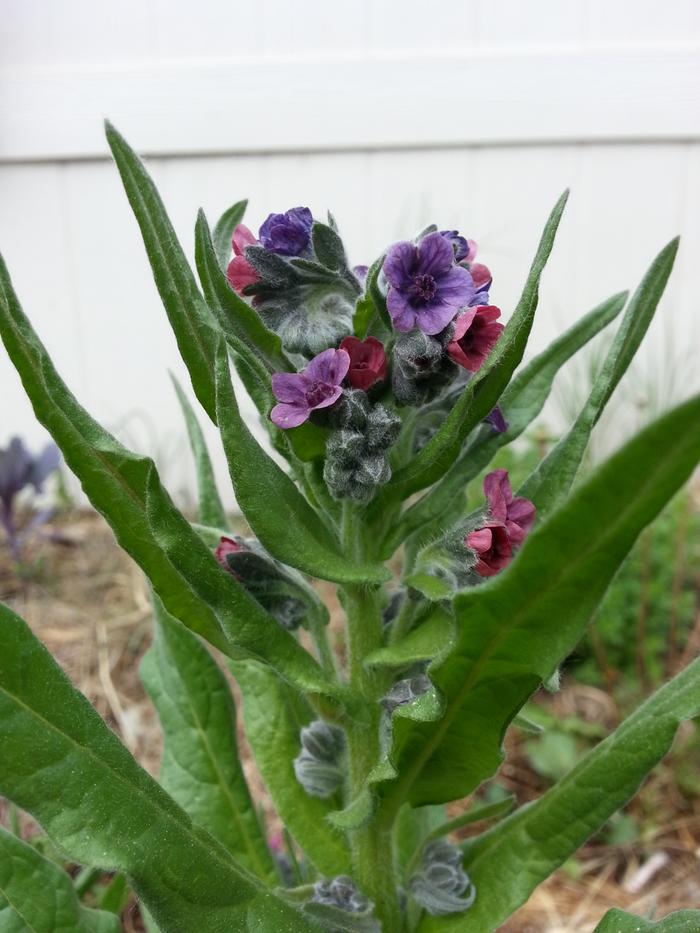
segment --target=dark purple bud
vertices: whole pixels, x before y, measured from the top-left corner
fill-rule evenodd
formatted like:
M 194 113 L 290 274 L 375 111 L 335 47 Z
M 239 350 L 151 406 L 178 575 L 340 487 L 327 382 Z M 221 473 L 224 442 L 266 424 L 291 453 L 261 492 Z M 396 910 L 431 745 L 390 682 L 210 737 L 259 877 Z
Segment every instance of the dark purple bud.
M 282 214 L 270 214 L 259 229 L 259 241 L 266 250 L 285 256 L 299 256 L 307 247 L 310 241 L 313 218 L 310 210 L 305 207 L 295 207 Z
M 484 420 L 484 422 L 490 424 L 497 433 L 505 433 L 508 429 L 508 423 L 506 420 L 500 407 L 497 405 Z
M 455 230 L 450 231 L 449 230 L 440 231 L 440 235 L 451 244 L 454 252 L 454 258 L 456 262 L 460 262 L 469 258 L 470 252 L 470 243 L 466 238 L 462 236 Z

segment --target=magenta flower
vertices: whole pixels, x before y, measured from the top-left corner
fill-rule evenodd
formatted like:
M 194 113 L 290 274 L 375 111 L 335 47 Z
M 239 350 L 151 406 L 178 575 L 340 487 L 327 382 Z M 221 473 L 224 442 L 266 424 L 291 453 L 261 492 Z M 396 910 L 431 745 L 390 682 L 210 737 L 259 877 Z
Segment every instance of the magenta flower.
M 313 219 L 310 209 L 303 207 L 295 207 L 282 214 L 270 214 L 261 226 L 259 232 L 260 243 L 267 250 L 285 256 L 299 256 L 306 248 L 310 242 Z
M 485 476 L 483 488 L 489 507 L 489 511 L 492 518 L 504 526 L 512 543 L 517 545 L 522 543 L 534 522 L 536 511 L 534 504 L 529 500 L 523 497 L 513 497 L 507 469 L 497 469 Z
M 377 382 L 382 381 L 386 378 L 387 368 L 387 362 L 383 344 L 376 338 L 369 336 L 363 341 L 353 336 L 347 336 L 340 342 L 340 348 L 348 353 L 350 360 L 348 375 L 348 381 L 352 387 L 364 390 L 368 389 Z
M 259 277 L 253 266 L 245 259 L 245 247 L 259 244 L 253 233 L 244 224 L 238 224 L 234 231 L 232 239 L 232 247 L 234 255 L 227 268 L 227 278 L 232 287 L 237 293 L 241 294 L 244 288 L 259 281 Z
M 474 569 L 481 577 L 489 577 L 495 575 L 507 566 L 512 558 L 512 546 L 507 532 L 505 528 L 495 523 L 489 523 L 483 527 L 468 534 L 464 540 L 465 546 L 476 552 L 478 559 Z
M 488 502 L 489 519 L 482 527 L 468 534 L 464 540 L 464 545 L 475 552 L 478 558 L 474 570 L 482 577 L 493 576 L 509 564 L 513 554 L 513 548 L 521 544 L 534 523 L 536 511 L 534 504 L 524 497 L 513 497 L 507 470 L 497 469 L 488 474 L 484 480 L 484 493 Z
M 477 372 L 492 350 L 504 328 L 502 324 L 496 322 L 501 312 L 496 306 L 480 306 L 473 308 L 468 308 L 456 318 L 454 335 L 447 347 L 448 354 L 456 363 L 471 372 Z
M 348 372 L 350 365 L 350 356 L 346 350 L 329 348 L 320 353 L 311 360 L 304 370 L 298 373 L 275 373 L 272 377 L 272 389 L 279 403 L 272 410 L 270 417 L 276 426 L 283 429 L 296 427 L 308 420 L 312 410 L 328 407 L 336 402 L 342 393 L 341 385 Z
M 428 335 L 435 335 L 444 329 L 461 309 L 468 306 L 474 294 L 474 288 L 471 275 L 467 269 L 455 264 L 452 243 L 439 233 L 433 233 L 423 238 L 417 246 L 407 241 L 397 243 L 389 249 L 382 269 L 390 286 L 387 297 L 387 306 L 396 330 L 403 332 L 416 328 Z

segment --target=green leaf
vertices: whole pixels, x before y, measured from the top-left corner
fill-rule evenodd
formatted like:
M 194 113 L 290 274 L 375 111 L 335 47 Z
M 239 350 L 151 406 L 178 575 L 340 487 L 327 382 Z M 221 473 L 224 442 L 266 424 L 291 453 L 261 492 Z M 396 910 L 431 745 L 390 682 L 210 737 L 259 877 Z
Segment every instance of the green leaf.
M 417 572 L 406 577 L 404 581 L 406 585 L 416 590 L 429 600 L 435 602 L 451 598 L 454 592 L 453 588 L 444 580 L 425 572 Z
M 251 366 L 259 365 L 271 371 L 294 371 L 295 367 L 284 353 L 279 336 L 267 328 L 256 311 L 232 289 L 218 263 L 206 217 L 201 209 L 198 214 L 195 230 L 195 255 L 197 267 L 205 296 L 227 340 L 235 351 L 241 353 Z
M 212 238 L 219 267 L 225 274 L 230 260 L 232 249 L 232 238 L 234 230 L 243 219 L 248 203 L 247 199 L 235 203 L 225 211 L 219 219 L 214 229 Z
M 507 796 L 493 803 L 480 805 L 472 808 L 433 829 L 425 838 L 424 844 L 446 836 L 453 832 L 466 826 L 476 823 L 499 819 L 511 811 L 515 802 L 515 798 L 512 794 Z
M 34 816 L 53 840 L 75 861 L 125 873 L 164 933 L 185 929 L 213 933 L 246 930 L 247 917 L 262 905 L 273 901 L 288 928 L 307 932 L 317 928 L 277 898 L 234 860 L 214 838 L 198 827 L 135 761 L 86 700 L 72 685 L 26 624 L 7 608 L 0 606 L 0 775 L 0 792 Z
M 448 517 L 454 512 L 455 501 L 461 501 L 468 483 L 490 462 L 499 449 L 515 440 L 540 413 L 550 393 L 553 381 L 560 368 L 582 347 L 595 336 L 617 316 L 625 304 L 627 293 L 623 292 L 611 297 L 584 316 L 560 336 L 544 351 L 532 359 L 513 379 L 498 401 L 508 423 L 508 430 L 501 434 L 488 429 L 486 437 L 478 437 L 468 445 L 441 480 L 420 499 L 406 510 L 389 534 L 382 550 L 382 556 L 388 559 L 405 539 L 419 528 L 425 527 L 415 544 L 419 547 L 432 539 L 438 529 L 442 530 L 449 521 Z
M 190 443 L 195 462 L 198 491 L 198 512 L 199 520 L 202 524 L 222 528 L 227 527 L 227 518 L 216 485 L 211 461 L 202 430 L 195 413 L 176 377 L 171 373 L 171 377 L 184 416 Z
M 315 717 L 309 705 L 299 693 L 292 690 L 268 669 L 255 662 L 234 662 L 229 665 L 243 696 L 243 711 L 246 737 L 254 755 L 257 766 L 283 823 L 321 874 L 330 877 L 351 872 L 349 851 L 345 837 L 327 822 L 327 817 L 334 807 L 330 801 L 309 796 L 295 778 L 293 762 L 300 750 L 300 730 Z
M 455 646 L 443 662 L 435 661 L 428 673 L 444 701 L 439 722 L 411 722 L 407 715 L 394 717 L 393 746 L 378 775 L 399 777 L 393 786 L 383 788 L 390 810 L 408 799 L 415 805 L 447 801 L 467 795 L 497 768 L 502 758 L 501 741 L 505 729 L 530 694 L 547 679 L 577 643 L 615 573 L 639 534 L 687 479 L 700 457 L 700 397 L 695 397 L 654 422 L 599 468 L 561 507 L 531 533 L 510 568 L 489 582 L 461 592 L 454 600 L 457 637 Z
M 163 788 L 185 810 L 195 823 L 208 831 L 246 868 L 262 878 L 272 882 L 276 877 L 276 871 L 239 761 L 236 740 L 236 710 L 229 686 L 222 672 L 207 650 L 195 636 L 165 611 L 157 597 L 154 602 L 156 629 L 156 640 L 142 660 L 141 678 L 158 712 L 164 736 L 164 747 L 159 781 Z
M 387 309 L 386 298 L 379 286 L 378 282 L 385 258 L 384 253 L 369 267 L 366 279 L 364 295 L 358 299 L 353 319 L 353 333 L 362 340 L 368 334 L 385 339 L 392 336 L 393 330 L 391 320 Z
M 33 848 L 0 827 L 0 930 L 10 933 L 120 933 L 122 928 L 119 919 L 112 914 L 82 907 L 69 877 L 64 871 Z
M 403 499 L 439 480 L 459 456 L 465 438 L 493 409 L 523 356 L 537 307 L 540 277 L 551 251 L 556 233 L 568 196 L 568 191 L 562 195 L 552 211 L 544 229 L 521 299 L 493 351 L 476 376 L 470 381 L 438 431 L 412 460 L 397 472 L 384 490 L 376 498 L 372 514 L 377 514 L 387 502 Z
M 633 916 L 619 909 L 612 909 L 606 913 L 602 920 L 596 927 L 594 933 L 698 933 L 700 929 L 700 910 L 678 910 L 657 921 L 648 920 Z
M 450 614 L 440 607 L 436 607 L 424 622 L 413 629 L 401 640 L 378 649 L 368 655 L 364 662 L 368 666 L 395 668 L 407 667 L 418 662 L 434 658 L 444 650 L 453 636 L 454 622 Z
M 380 583 L 391 576 L 382 566 L 357 565 L 340 554 L 337 541 L 291 480 L 260 446 L 247 427 L 239 412 L 231 382 L 227 356 L 221 345 L 217 357 L 217 407 L 220 417 L 220 429 L 237 501 L 253 531 L 267 550 L 279 560 L 304 572 L 323 579 L 349 583 Z
M 114 914 L 120 915 L 126 906 L 129 898 L 129 888 L 127 880 L 123 874 L 116 873 L 112 878 L 100 897 L 99 904 L 101 910 L 108 911 Z
M 181 355 L 188 369 L 195 394 L 211 419 L 215 422 L 215 393 L 213 366 L 217 335 L 212 316 L 201 294 L 154 183 L 136 154 L 112 125 L 106 121 L 106 137 L 124 185 L 127 196 L 140 228 L 156 284 L 175 335 Z
M 22 311 L 4 266 L 0 259 L 0 333 L 40 422 L 48 429 L 63 452 L 67 465 L 78 476 L 90 501 L 112 526 L 119 544 L 130 554 L 144 571 L 169 612 L 222 651 L 239 657 L 241 651 L 268 661 L 300 687 L 321 692 L 333 691 L 313 659 L 230 575 L 223 572 L 208 549 L 175 506 L 161 484 L 152 460 L 130 453 L 84 411 L 61 380 L 45 350 Z
M 633 296 L 585 404 L 573 425 L 523 485 L 517 493 L 533 500 L 541 514 L 551 510 L 568 492 L 581 464 L 591 433 L 612 394 L 631 362 L 650 324 L 673 267 L 679 241 L 676 237 L 656 257 Z
M 468 913 L 469 929 L 477 933 L 488 933 L 503 922 L 526 900 L 537 885 L 543 881 L 634 795 L 644 777 L 666 754 L 681 721 L 700 714 L 700 659 L 696 661 L 658 691 L 608 737 L 592 750 L 557 784 L 536 801 L 522 808 L 474 841 L 466 850 L 466 868 L 477 890 L 477 901 Z M 463 930 L 464 918 L 455 917 L 441 921 L 426 920 L 420 927 L 421 931 Z
M 314 251 L 319 262 L 326 268 L 336 272 L 342 272 L 347 270 L 347 259 L 343 243 L 339 235 L 331 227 L 317 221 L 312 224 L 311 234 Z
M 355 831 L 367 825 L 372 818 L 376 809 L 376 798 L 367 788 L 363 788 L 358 795 L 346 806 L 342 809 L 331 812 L 327 818 L 332 825 L 346 832 Z
M 363 912 L 350 912 L 324 904 L 308 901 L 304 906 L 304 913 L 313 917 L 323 925 L 323 929 L 329 933 L 381 933 L 381 926 L 372 913 L 372 908 Z

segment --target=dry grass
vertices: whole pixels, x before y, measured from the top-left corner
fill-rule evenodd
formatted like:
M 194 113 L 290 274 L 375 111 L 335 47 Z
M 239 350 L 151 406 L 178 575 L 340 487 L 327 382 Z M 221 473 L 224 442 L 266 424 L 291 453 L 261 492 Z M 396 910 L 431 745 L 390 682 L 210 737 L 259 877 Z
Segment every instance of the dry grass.
M 0 598 L 25 618 L 74 682 L 150 773 L 156 775 L 162 743 L 157 721 L 138 677 L 139 662 L 151 639 L 150 604 L 141 571 L 118 549 L 110 531 L 94 513 L 79 513 L 62 517 L 59 528 L 72 542 L 71 546 L 44 545 L 30 557 L 37 565 L 20 580 L 0 549 Z M 676 908 L 700 905 L 700 799 L 689 800 L 678 791 L 671 767 L 658 769 L 645 786 L 641 799 L 633 807 L 645 828 L 641 841 L 622 846 L 606 846 L 596 840 L 586 845 L 571 865 L 559 871 L 533 895 L 528 903 L 501 929 L 507 933 L 588 933 L 611 905 L 642 914 L 655 910 L 658 917 Z M 620 718 L 613 701 L 600 691 L 571 684 L 548 703 L 555 715 L 576 715 L 612 728 Z M 511 737 L 509 755 L 499 778 L 523 802 L 539 794 L 545 786 L 525 757 L 521 739 Z M 273 830 L 276 818 L 242 739 L 245 768 L 257 799 L 264 805 Z M 125 931 L 142 929 L 132 904 L 123 915 Z M 653 857 L 659 869 L 639 888 L 640 868 Z

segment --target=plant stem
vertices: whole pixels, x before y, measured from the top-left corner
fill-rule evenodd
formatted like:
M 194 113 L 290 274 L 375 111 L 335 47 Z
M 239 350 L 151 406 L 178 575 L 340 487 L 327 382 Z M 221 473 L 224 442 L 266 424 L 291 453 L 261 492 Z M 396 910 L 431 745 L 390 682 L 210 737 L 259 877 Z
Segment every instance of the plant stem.
M 364 660 L 370 652 L 381 646 L 383 637 L 380 588 L 355 585 L 344 587 L 343 595 L 347 624 L 348 672 L 351 689 L 363 698 L 367 713 L 362 722 L 350 722 L 347 727 L 349 772 L 348 802 L 354 801 L 366 787 L 367 776 L 378 761 L 380 752 L 379 743 L 380 701 L 383 690 L 383 676 L 365 667 Z M 374 902 L 376 914 L 384 930 L 396 933 L 402 929 L 403 923 L 397 897 L 390 829 L 378 825 L 372 818 L 367 824 L 349 834 L 355 879 L 361 891 Z M 366 554 L 360 509 L 346 501 L 343 508 L 343 542 L 346 553 L 358 559 Z

